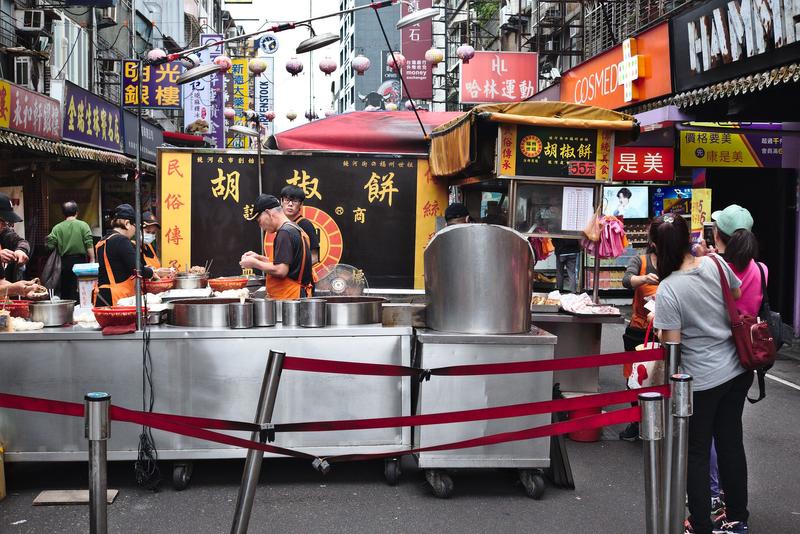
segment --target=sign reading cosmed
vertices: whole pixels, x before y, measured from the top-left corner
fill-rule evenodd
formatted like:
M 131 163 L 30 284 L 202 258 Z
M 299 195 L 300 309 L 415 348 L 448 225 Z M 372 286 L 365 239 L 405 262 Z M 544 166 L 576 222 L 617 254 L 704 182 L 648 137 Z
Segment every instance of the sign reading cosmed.
M 464 104 L 499 102 L 519 102 L 527 99 L 537 93 L 538 79 L 538 54 L 526 52 L 492 52 L 480 51 L 467 63 L 462 62 L 460 78 L 460 102 Z
M 62 129 L 63 139 L 117 152 L 123 152 L 123 144 L 120 108 L 98 96 L 85 90 L 67 80 L 64 87 L 64 115 Z
M 561 82 L 561 101 L 597 106 L 612 109 L 620 108 L 635 102 L 648 100 L 671 93 L 671 85 L 669 43 L 669 28 L 666 22 L 633 38 L 627 39 L 620 45 L 564 73 Z
M 597 130 L 507 125 L 501 125 L 500 130 L 499 163 L 498 176 L 526 176 L 607 180 L 612 174 L 611 164 L 613 149 L 613 133 L 602 130 Z

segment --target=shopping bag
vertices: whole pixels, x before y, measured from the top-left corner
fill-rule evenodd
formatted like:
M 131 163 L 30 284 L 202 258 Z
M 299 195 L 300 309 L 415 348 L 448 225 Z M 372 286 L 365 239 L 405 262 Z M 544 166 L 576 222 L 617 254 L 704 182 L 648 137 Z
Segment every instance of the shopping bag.
M 587 240 L 594 242 L 596 242 L 600 239 L 602 227 L 601 220 L 602 216 L 601 205 L 599 205 L 583 230 L 583 232 Z
M 49 289 L 55 290 L 56 294 L 60 293 L 60 283 L 62 267 L 62 260 L 57 248 L 54 248 L 47 259 L 42 271 L 41 280 L 42 285 L 43 285 Z
M 631 389 L 639 389 L 652 386 L 663 385 L 665 368 L 663 359 L 654 361 L 636 362 L 632 365 L 631 375 L 628 378 L 628 387 Z M 661 347 L 660 343 L 653 341 L 649 341 L 649 336 L 652 330 L 652 321 L 647 326 L 644 343 L 636 346 L 635 351 L 641 351 L 659 348 Z

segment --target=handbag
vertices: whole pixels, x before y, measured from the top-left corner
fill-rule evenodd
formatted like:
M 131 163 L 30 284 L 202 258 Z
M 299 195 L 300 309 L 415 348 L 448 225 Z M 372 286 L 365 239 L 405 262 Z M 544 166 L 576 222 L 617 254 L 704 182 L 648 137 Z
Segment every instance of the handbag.
M 784 325 L 780 313 L 772 311 L 770 307 L 765 275 L 763 269 L 759 263 L 755 262 L 759 270 L 761 278 L 762 294 L 762 302 L 759 311 L 759 316 L 764 319 L 768 323 L 770 331 L 772 334 L 776 350 L 780 350 L 783 345 L 787 343 L 787 338 L 784 334 Z
M 57 247 L 53 249 L 46 261 L 42 271 L 41 280 L 42 285 L 53 290 L 58 294 L 60 291 L 60 285 L 62 266 L 62 260 Z
M 627 381 L 629 389 L 638 389 L 646 387 L 662 385 L 665 383 L 665 369 L 663 360 L 654 360 L 656 361 L 637 362 L 633 363 L 630 374 Z M 652 321 L 648 323 L 645 333 L 643 343 L 635 347 L 635 351 L 641 351 L 659 348 L 662 346 L 657 341 L 648 342 L 653 325 Z
M 776 347 L 768 324 L 760 318 L 740 314 L 736 308 L 727 279 L 718 258 L 714 255 L 710 255 L 711 259 L 715 262 L 719 273 L 723 294 L 731 324 L 731 331 L 733 339 L 739 358 L 740 364 L 747 370 L 757 370 L 773 364 L 776 356 Z

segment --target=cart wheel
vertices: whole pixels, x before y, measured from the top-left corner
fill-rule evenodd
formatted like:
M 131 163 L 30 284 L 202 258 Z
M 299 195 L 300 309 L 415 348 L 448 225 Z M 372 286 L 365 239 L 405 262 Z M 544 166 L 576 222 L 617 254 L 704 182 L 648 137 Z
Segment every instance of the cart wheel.
M 191 479 L 193 468 L 193 463 L 175 463 L 173 466 L 173 475 L 172 479 L 173 487 L 176 491 L 181 491 L 187 488 Z
M 400 465 L 400 460 L 397 458 L 393 458 L 385 460 L 384 476 L 388 485 L 393 486 L 398 485 L 401 474 Z
M 449 498 L 452 494 L 454 487 L 452 479 L 445 471 L 437 469 L 425 471 L 426 480 L 431 487 L 435 496 L 438 498 L 445 499 Z
M 541 499 L 545 490 L 545 480 L 540 470 L 523 469 L 519 471 L 519 478 L 524 487 L 526 492 L 529 497 L 535 500 Z

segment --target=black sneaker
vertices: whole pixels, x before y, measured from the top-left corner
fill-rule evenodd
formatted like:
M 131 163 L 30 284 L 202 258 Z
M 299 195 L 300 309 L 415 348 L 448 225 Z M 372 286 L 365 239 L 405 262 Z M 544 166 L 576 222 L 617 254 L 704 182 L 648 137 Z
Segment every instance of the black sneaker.
M 625 429 L 619 433 L 619 439 L 630 442 L 634 442 L 639 441 L 639 422 L 633 422 L 628 425 Z

